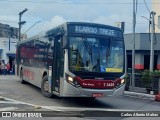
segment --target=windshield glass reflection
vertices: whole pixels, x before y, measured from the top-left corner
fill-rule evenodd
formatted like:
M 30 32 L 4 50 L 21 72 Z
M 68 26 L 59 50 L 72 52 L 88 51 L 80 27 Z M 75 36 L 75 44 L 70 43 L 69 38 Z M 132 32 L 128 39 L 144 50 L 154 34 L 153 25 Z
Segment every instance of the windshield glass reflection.
M 73 71 L 82 71 L 101 72 L 111 72 L 113 71 L 109 71 L 114 69 L 114 72 L 122 72 L 123 68 L 123 54 L 124 56 L 123 49 L 123 43 L 121 40 L 117 39 L 112 39 L 111 37 L 101 38 L 90 38 L 74 37 L 70 37 L 70 70 Z

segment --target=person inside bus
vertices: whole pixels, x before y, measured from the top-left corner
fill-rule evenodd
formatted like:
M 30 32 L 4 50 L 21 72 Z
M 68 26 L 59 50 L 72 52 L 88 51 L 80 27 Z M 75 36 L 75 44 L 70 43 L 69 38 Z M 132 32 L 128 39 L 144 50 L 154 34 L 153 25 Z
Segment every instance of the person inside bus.
M 79 59 L 75 67 L 75 70 L 79 70 L 78 71 L 83 69 L 84 66 L 83 61 L 82 63 Z
M 86 64 L 87 70 L 92 71 L 93 67 L 93 66 L 90 60 L 86 60 Z

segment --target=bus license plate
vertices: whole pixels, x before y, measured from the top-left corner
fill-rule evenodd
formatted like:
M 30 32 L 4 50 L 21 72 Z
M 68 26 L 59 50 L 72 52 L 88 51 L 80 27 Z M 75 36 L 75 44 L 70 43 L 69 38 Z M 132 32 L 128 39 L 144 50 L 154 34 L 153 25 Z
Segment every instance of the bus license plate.
M 103 97 L 103 94 L 101 93 L 94 93 L 93 92 L 92 97 Z

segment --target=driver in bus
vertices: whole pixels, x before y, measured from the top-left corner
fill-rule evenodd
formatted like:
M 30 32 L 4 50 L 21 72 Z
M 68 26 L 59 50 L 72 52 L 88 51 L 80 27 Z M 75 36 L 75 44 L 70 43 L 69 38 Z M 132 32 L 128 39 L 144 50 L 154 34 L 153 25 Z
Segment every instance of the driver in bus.
M 83 69 L 84 67 L 84 63 L 79 60 L 78 61 L 75 67 L 75 70 L 79 70 L 78 71 Z

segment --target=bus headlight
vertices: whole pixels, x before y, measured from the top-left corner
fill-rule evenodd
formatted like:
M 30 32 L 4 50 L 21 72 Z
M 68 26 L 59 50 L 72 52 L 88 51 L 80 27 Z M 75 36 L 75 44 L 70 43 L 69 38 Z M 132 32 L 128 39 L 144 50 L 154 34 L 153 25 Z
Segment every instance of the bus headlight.
M 80 87 L 80 86 L 77 81 L 73 78 L 69 76 L 67 76 L 67 81 L 74 86 L 79 87 Z
M 125 80 L 123 79 L 117 79 L 120 80 L 116 85 L 115 88 L 118 88 L 124 85 L 125 84 Z
M 125 80 L 123 78 L 121 81 L 121 84 L 124 84 Z
M 73 78 L 69 76 L 68 77 L 67 79 L 68 81 L 73 83 Z

